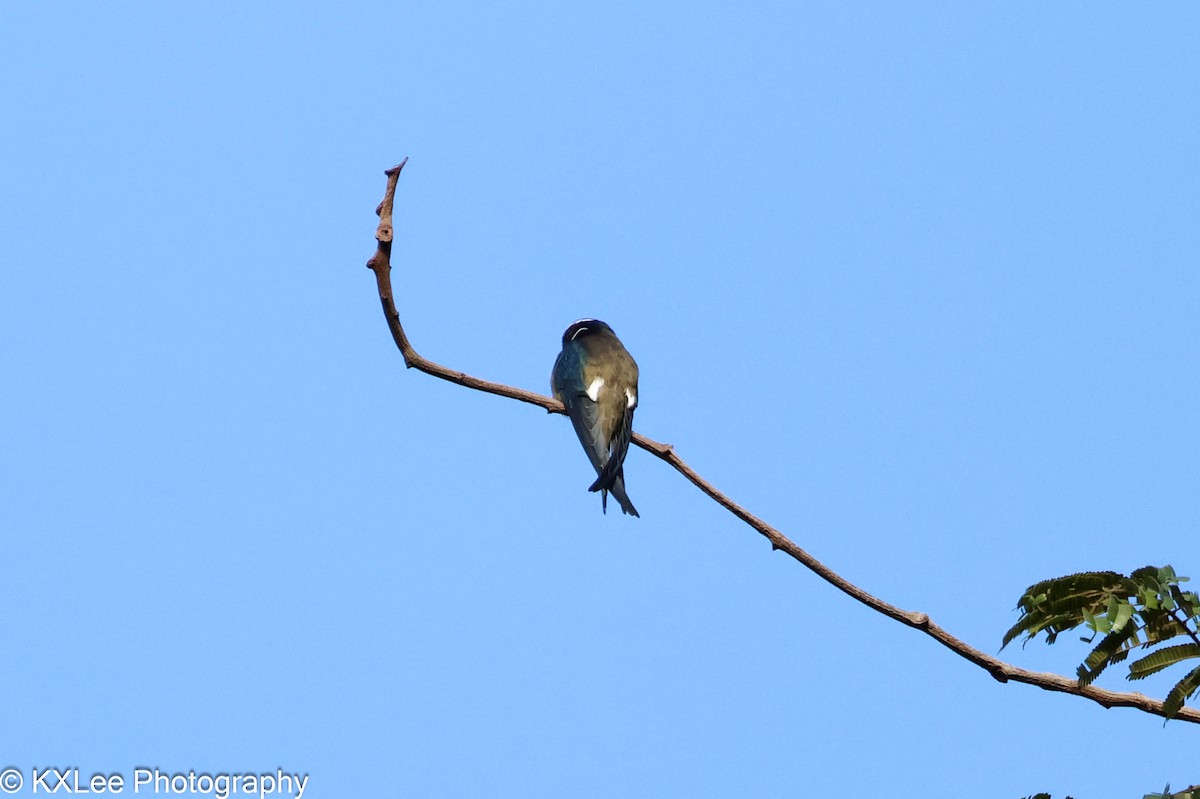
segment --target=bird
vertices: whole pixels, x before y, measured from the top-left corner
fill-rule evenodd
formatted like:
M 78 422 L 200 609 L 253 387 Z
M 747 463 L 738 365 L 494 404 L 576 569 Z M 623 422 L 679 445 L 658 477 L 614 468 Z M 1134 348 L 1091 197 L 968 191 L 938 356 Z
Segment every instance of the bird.
M 623 466 L 631 440 L 633 415 L 638 403 L 638 366 L 609 325 L 597 319 L 581 319 L 571 324 L 562 335 L 562 349 L 555 361 L 551 375 L 551 388 L 554 397 L 563 403 L 576 433 L 598 476 L 588 490 L 593 492 L 600 491 L 602 498 L 602 512 L 607 513 L 607 496 L 610 491 L 626 515 L 640 516 L 625 492 Z

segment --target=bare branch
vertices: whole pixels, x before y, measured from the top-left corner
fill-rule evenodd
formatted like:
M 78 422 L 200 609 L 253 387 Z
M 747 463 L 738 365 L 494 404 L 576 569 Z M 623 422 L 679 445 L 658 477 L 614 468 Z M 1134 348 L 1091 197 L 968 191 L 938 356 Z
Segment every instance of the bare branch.
M 827 567 L 776 529 L 737 504 L 698 474 L 676 454 L 673 447 L 635 432 L 632 440 L 636 445 L 668 463 L 700 490 L 766 538 L 774 549 L 786 553 L 837 589 L 870 608 L 908 626 L 926 633 L 951 651 L 982 668 L 1000 682 L 1014 681 L 1090 699 L 1106 707 L 1128 707 L 1165 717 L 1163 703 L 1137 692 L 1114 692 L 1091 685 L 1081 687 L 1076 679 L 1052 673 L 1030 671 L 1009 664 L 970 646 L 941 628 L 924 613 L 903 610 L 876 597 L 851 583 Z M 375 274 L 380 299 L 389 328 L 407 366 L 463 386 L 538 406 L 552 413 L 565 413 L 562 404 L 552 398 L 514 387 L 477 378 L 430 361 L 416 352 L 407 338 L 395 305 L 390 276 L 390 258 L 393 235 L 392 216 L 395 188 L 406 159 L 386 172 L 388 179 L 384 198 L 375 212 L 381 217 L 376 233 L 377 251 L 366 264 Z M 1200 710 L 1184 707 L 1173 718 L 1200 724 Z

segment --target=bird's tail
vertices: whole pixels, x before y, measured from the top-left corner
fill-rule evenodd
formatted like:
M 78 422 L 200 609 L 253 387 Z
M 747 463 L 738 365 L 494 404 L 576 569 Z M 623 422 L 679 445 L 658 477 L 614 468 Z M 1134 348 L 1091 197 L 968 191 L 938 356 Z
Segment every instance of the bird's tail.
M 602 486 L 599 478 L 588 488 L 591 492 L 600 491 L 602 495 L 602 509 L 606 514 L 607 495 L 610 491 L 621 507 L 623 513 L 637 517 L 640 515 L 626 494 L 623 479 L 623 468 L 615 474 L 610 486 Z

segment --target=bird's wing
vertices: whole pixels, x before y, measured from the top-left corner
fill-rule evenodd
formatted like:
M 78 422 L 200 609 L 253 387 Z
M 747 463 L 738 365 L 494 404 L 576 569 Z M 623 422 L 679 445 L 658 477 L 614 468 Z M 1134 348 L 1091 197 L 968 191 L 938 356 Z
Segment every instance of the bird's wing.
M 607 460 L 603 462 L 603 468 L 598 468 L 598 477 L 588 490 L 593 491 L 604 489 L 611 490 L 621 470 L 628 451 L 632 435 L 632 428 L 633 408 L 627 407 L 623 410 L 621 417 L 618 422 L 609 446 L 611 452 L 606 454 Z
M 584 393 L 565 394 L 563 400 L 576 433 L 595 469 L 599 473 L 605 465 L 605 460 L 608 456 L 608 442 L 604 439 L 600 424 L 598 406 Z
M 551 383 L 554 394 L 564 405 L 578 437 L 595 469 L 599 474 L 608 455 L 608 442 L 601 429 L 598 406 L 588 395 L 583 380 L 583 367 L 577 347 L 567 347 L 559 354 L 552 371 Z

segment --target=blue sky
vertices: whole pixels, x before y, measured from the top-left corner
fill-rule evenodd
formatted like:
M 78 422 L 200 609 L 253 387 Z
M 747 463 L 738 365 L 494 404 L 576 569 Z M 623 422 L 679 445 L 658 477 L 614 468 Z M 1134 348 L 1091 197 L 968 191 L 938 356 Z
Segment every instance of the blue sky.
M 1125 797 L 1198 780 L 1195 727 L 994 680 L 926 638 L 850 602 L 723 512 L 661 462 L 635 449 L 625 471 L 641 519 L 601 514 L 589 466 L 565 418 L 406 371 L 388 335 L 367 269 L 384 169 L 409 155 L 396 200 L 395 283 L 408 334 L 425 356 L 478 376 L 544 392 L 563 328 L 584 315 L 609 321 L 642 368 L 637 430 L 672 445 L 700 473 L 858 585 L 994 652 L 1027 584 L 1069 572 L 1165 564 L 1199 578 L 1200 228 L 1200 9 L 1186 4 L 510 4 L 253 4 L 8 4 L 1 11 L 0 334 L 3 543 L 0 765 L 120 772 L 308 772 L 308 796 L 816 796 L 833 794 Z M 1071 674 L 1087 647 L 1070 638 L 1003 653 L 1026 667 Z M 1168 681 L 1139 686 L 1161 698 Z

